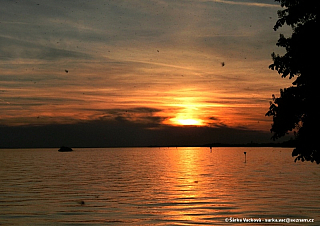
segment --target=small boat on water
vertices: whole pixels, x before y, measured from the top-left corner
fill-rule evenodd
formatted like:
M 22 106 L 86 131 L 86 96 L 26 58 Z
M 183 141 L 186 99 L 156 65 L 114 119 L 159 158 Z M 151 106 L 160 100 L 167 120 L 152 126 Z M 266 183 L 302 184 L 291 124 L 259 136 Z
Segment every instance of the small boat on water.
M 58 151 L 61 152 L 69 152 L 73 151 L 73 149 L 69 147 L 62 146 Z

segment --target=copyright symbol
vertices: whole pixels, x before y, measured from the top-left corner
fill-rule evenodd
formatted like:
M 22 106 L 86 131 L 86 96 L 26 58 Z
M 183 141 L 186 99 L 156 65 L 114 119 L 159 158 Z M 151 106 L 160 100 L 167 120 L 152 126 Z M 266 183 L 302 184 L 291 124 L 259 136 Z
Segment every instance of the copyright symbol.
M 225 218 L 225 222 L 229 222 L 229 218 Z

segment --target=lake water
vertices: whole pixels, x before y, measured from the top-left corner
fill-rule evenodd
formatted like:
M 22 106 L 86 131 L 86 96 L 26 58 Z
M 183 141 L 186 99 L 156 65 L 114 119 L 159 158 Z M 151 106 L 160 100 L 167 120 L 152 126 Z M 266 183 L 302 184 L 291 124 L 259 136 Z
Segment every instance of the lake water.
M 288 225 L 284 223 L 265 222 L 265 219 L 314 219 L 314 223 L 290 223 L 290 225 L 320 225 L 320 166 L 307 162 L 294 162 L 291 153 L 292 149 L 278 148 L 213 148 L 211 153 L 209 148 L 109 148 L 107 149 L 77 149 L 73 152 L 61 153 L 54 149 L 34 149 L 0 150 L 0 225 L 185 225 L 196 224 L 219 225 L 243 225 L 247 223 L 225 222 L 243 218 L 262 219 L 260 225 Z M 244 150 L 247 154 L 245 162 Z

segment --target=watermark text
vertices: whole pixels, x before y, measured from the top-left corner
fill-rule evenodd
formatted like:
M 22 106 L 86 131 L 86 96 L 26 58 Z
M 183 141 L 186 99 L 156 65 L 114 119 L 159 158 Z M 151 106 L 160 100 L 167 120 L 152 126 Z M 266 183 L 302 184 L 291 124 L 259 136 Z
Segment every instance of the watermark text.
M 310 218 L 310 219 L 289 218 L 244 218 L 246 217 L 242 218 L 229 217 L 225 218 L 225 222 L 230 223 L 314 223 L 314 219 Z

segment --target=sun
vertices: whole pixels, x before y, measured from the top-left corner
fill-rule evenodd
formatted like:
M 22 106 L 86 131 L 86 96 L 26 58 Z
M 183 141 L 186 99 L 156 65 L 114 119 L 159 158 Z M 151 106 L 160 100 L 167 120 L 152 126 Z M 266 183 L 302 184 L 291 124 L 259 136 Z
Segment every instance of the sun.
M 175 126 L 206 126 L 206 118 L 203 113 L 204 113 L 204 104 L 202 103 L 194 97 L 176 97 L 178 98 L 173 98 L 177 101 L 179 101 L 179 103 L 175 103 L 171 105 L 175 107 L 173 110 L 168 118 L 165 123 L 168 124 Z
M 201 124 L 198 120 L 194 119 L 178 119 L 177 122 L 182 125 L 199 125 Z
M 198 125 L 203 125 L 203 124 L 202 120 L 198 119 L 188 118 L 173 118 L 170 120 L 173 124 L 180 125 L 195 125 L 200 126 Z

